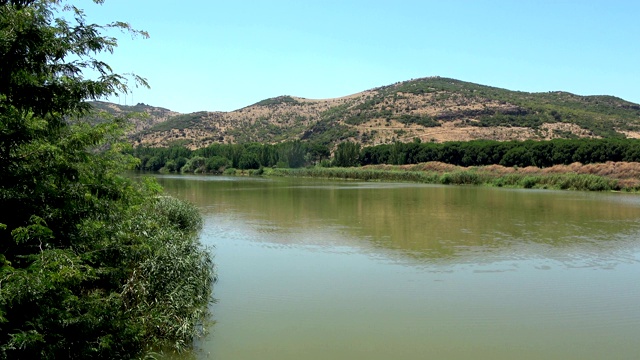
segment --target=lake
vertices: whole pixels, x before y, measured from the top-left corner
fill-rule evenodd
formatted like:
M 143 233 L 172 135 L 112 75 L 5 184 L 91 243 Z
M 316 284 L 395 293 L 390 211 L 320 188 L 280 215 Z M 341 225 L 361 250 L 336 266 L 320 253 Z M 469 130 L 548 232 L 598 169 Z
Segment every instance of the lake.
M 327 180 L 198 176 L 158 176 L 158 181 L 171 194 L 196 204 L 204 215 L 203 243 L 214 247 L 219 280 L 214 289 L 214 325 L 209 337 L 198 342 L 198 358 L 223 360 L 350 359 L 634 359 L 640 350 L 640 196 L 631 194 L 548 191 L 393 183 L 344 182 Z

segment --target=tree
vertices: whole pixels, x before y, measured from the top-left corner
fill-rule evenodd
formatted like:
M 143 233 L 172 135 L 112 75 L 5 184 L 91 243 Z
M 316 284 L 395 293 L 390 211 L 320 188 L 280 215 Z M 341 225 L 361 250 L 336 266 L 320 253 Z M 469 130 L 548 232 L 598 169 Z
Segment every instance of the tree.
M 329 148 L 325 145 L 316 142 L 314 143 L 310 143 L 308 146 L 306 158 L 307 162 L 311 164 L 317 164 L 324 160 L 329 158 L 331 154 Z
M 295 141 L 286 142 L 279 144 L 279 160 L 286 164 L 290 168 L 298 168 L 304 166 L 305 162 L 306 149 L 303 143 L 298 140 L 293 140 Z
M 206 172 L 214 173 L 216 174 L 223 173 L 225 169 L 231 166 L 231 161 L 224 157 L 218 156 L 214 156 L 205 160 L 205 168 Z
M 206 160 L 207 159 L 201 156 L 194 156 L 186 162 L 186 164 L 181 168 L 181 172 L 185 173 L 201 173 L 205 171 Z
M 359 165 L 360 153 L 360 144 L 348 141 L 339 144 L 336 149 L 334 155 L 334 165 L 341 167 L 351 167 Z
M 123 154 L 123 119 L 105 119 L 96 125 L 80 119 L 91 109 L 86 101 L 129 90 L 128 79 L 144 86 L 147 81 L 134 75 L 127 77 L 114 73 L 108 65 L 95 57 L 98 53 L 114 51 L 116 39 L 101 34 L 109 28 L 118 28 L 143 36 L 147 34 L 131 29 L 128 24 L 117 22 L 104 26 L 86 23 L 82 10 L 55 0 L 0 0 L 0 202 L 0 338 L 0 359 L 109 358 L 136 358 L 151 350 L 169 347 L 179 350 L 188 347 L 198 330 L 198 322 L 206 316 L 214 277 L 210 253 L 200 246 L 197 235 L 202 220 L 193 206 L 165 196 L 154 181 L 135 182 L 120 173 L 136 164 L 132 157 Z M 84 78 L 85 70 L 96 71 L 97 79 Z

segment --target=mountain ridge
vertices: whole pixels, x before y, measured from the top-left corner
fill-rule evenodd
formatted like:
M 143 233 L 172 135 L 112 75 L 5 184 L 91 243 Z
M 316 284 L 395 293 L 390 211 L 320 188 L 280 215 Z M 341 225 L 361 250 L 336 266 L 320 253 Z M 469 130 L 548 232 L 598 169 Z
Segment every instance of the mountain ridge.
M 237 143 L 250 142 L 273 143 L 289 140 L 312 141 L 332 145 L 348 140 L 368 145 L 411 141 L 415 139 L 434 142 L 463 141 L 479 139 L 496 140 L 540 140 L 556 138 L 592 138 L 625 137 L 640 138 L 640 105 L 609 95 L 581 96 L 562 91 L 534 93 L 510 90 L 440 77 L 428 77 L 400 82 L 367 90 L 343 97 L 327 99 L 310 99 L 288 95 L 269 98 L 230 112 L 215 112 L 203 111 L 186 114 L 179 114 L 163 108 L 140 106 L 152 119 L 143 124 L 138 124 L 129 136 L 134 145 L 157 146 L 183 145 L 192 148 L 199 148 L 214 143 Z M 130 109 L 120 109 L 123 114 Z

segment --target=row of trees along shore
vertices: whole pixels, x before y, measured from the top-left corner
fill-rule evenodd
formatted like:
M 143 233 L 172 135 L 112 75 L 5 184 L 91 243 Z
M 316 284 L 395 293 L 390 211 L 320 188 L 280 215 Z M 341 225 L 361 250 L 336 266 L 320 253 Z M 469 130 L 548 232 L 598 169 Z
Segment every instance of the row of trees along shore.
M 208 316 L 212 284 L 215 278 L 210 251 L 200 245 L 198 233 L 203 221 L 194 206 L 164 195 L 159 185 L 151 180 L 139 182 L 122 175 L 138 161 L 124 152 L 124 119 L 104 119 L 98 125 L 82 120 L 89 111 L 88 101 L 128 91 L 127 80 L 146 85 L 144 79 L 118 75 L 96 55 L 113 52 L 117 40 L 104 34 L 119 30 L 139 36 L 147 36 L 119 21 L 104 26 L 87 23 L 83 11 L 65 2 L 53 0 L 2 0 L 0 4 L 0 223 L 0 359 L 130 359 L 152 358 L 160 352 L 190 348 Z M 82 74 L 87 71 L 94 75 L 90 80 Z
M 463 142 L 423 143 L 419 141 L 363 147 L 356 143 L 350 142 L 339 143 L 333 152 L 325 145 L 296 141 L 273 144 L 248 143 L 244 144 L 213 144 L 201 149 L 193 150 L 178 146 L 163 148 L 139 147 L 132 150 L 134 156 L 140 159 L 138 168 L 142 170 L 193 173 L 220 173 L 236 169 L 259 169 L 263 167 L 296 168 L 312 166 L 331 167 L 348 167 L 383 164 L 396 165 L 414 164 L 426 162 L 440 162 L 461 166 L 476 166 L 499 165 L 510 167 L 520 167 L 535 166 L 541 168 L 578 162 L 584 164 L 611 162 L 640 162 L 640 139 L 556 139 L 544 141 L 500 141 L 479 140 Z

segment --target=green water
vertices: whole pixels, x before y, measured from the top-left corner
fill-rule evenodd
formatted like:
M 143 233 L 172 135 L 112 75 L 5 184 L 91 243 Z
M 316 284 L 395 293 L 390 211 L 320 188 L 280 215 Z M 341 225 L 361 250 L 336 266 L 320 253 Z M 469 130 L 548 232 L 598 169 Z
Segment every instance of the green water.
M 219 280 L 215 287 L 215 322 L 210 337 L 199 342 L 199 358 L 224 360 L 275 359 L 636 359 L 640 351 L 640 196 L 625 194 L 514 190 L 477 187 L 457 187 L 286 179 L 262 179 L 186 176 L 160 176 L 158 181 L 172 194 L 197 204 L 205 219 L 202 242 L 215 246 Z

